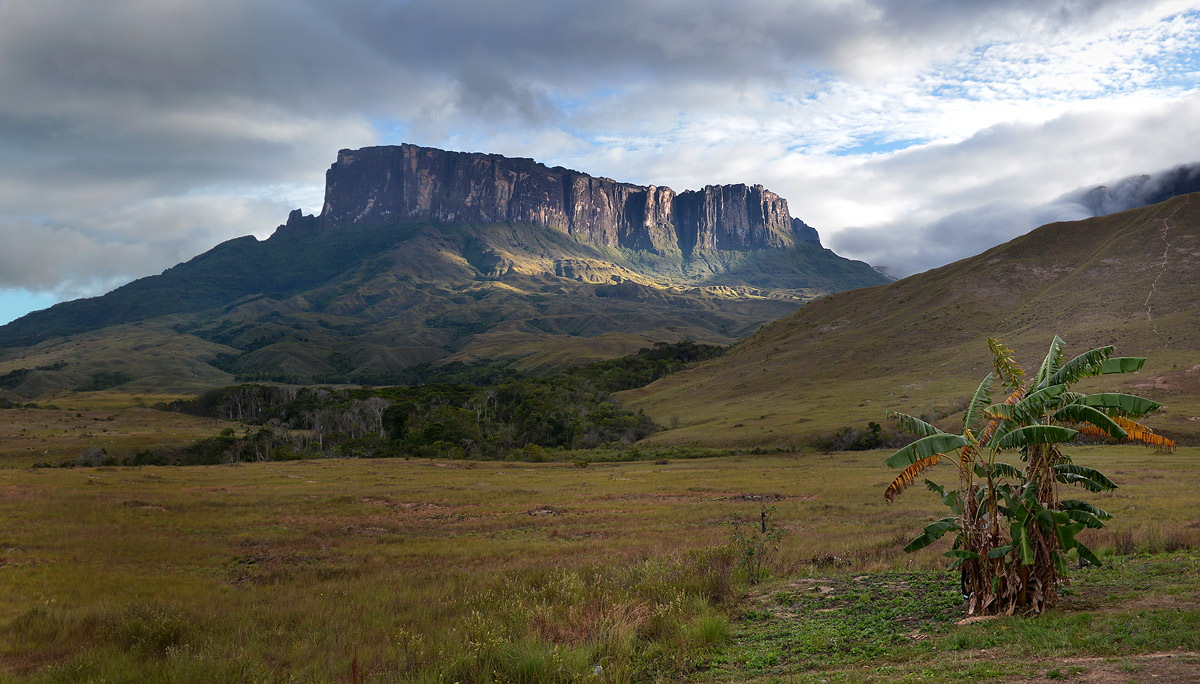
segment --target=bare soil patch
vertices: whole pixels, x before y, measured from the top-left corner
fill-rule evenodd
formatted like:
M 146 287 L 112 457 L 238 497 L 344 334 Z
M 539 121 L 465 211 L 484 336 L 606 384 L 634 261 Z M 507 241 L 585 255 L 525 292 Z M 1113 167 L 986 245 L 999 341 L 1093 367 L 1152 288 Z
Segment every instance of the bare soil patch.
M 1155 682 L 1178 684 L 1191 684 L 1200 683 L 1200 653 L 1190 652 L 1165 652 L 1117 658 L 1069 658 L 1045 662 L 1046 674 L 1038 678 L 1018 680 L 1015 684 L 1035 684 L 1065 681 L 1087 684 L 1121 684 Z

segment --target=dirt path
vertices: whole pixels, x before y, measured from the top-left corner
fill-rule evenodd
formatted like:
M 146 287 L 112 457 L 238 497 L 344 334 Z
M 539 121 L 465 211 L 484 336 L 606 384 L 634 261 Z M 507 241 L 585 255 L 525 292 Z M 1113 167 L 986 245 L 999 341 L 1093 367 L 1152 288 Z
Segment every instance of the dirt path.
M 1116 658 L 1071 658 L 1045 661 L 1046 674 L 1039 678 L 1018 680 L 1017 684 L 1029 684 L 1065 681 L 1083 684 L 1120 684 L 1154 682 L 1177 684 L 1200 684 L 1200 653 L 1190 652 L 1166 652 Z

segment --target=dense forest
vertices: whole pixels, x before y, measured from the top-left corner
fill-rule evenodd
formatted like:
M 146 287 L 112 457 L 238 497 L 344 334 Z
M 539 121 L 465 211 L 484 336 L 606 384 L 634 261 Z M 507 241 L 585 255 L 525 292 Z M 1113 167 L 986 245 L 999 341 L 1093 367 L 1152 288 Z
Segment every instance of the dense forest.
M 724 348 L 685 341 L 674 344 L 661 343 L 628 356 L 573 368 L 545 378 L 524 377 L 485 385 L 446 383 L 343 389 L 245 383 L 213 390 L 190 401 L 173 404 L 172 409 L 203 416 L 238 421 L 258 428 L 239 434 L 231 430 L 183 449 L 165 449 L 136 455 L 135 463 L 216 463 L 255 460 L 280 460 L 325 456 L 370 457 L 397 456 L 540 460 L 547 448 L 574 449 L 629 445 L 662 428 L 645 415 L 623 407 L 613 396 L 615 392 L 640 387 L 697 362 L 720 355 Z M 461 364 L 437 373 L 423 368 L 430 376 L 442 374 L 463 378 L 489 377 Z

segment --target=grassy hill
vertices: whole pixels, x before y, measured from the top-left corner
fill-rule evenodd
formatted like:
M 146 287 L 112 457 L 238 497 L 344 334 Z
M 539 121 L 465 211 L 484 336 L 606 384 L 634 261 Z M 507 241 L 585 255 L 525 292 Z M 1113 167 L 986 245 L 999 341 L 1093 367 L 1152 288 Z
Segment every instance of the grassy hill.
M 120 388 L 131 392 L 194 391 L 243 379 L 309 382 L 393 383 L 414 364 L 455 361 L 512 363 L 522 372 L 539 372 L 626 354 L 659 341 L 691 340 L 727 345 L 825 292 L 887 281 L 866 264 L 845 259 L 815 244 L 802 243 L 787 248 L 667 255 L 591 245 L 544 226 L 505 224 L 410 224 L 388 227 L 345 226 L 332 231 L 308 231 L 288 225 L 263 242 L 240 237 L 157 276 L 140 279 L 102 297 L 63 303 L 0 327 L 0 388 L 29 398 L 57 390 Z
M 1068 356 L 1111 343 L 1120 355 L 1149 357 L 1142 372 L 1121 379 L 1097 378 L 1088 386 L 1127 387 L 1167 405 L 1150 423 L 1170 434 L 1193 441 L 1200 438 L 1200 217 L 1200 195 L 1184 195 L 1156 205 L 1077 222 L 1051 224 L 970 258 L 890 284 L 828 295 L 763 328 L 718 359 L 626 394 L 625 399 L 659 420 L 682 426 L 652 438 L 664 442 L 703 441 L 725 445 L 789 444 L 845 426 L 865 427 L 868 421 L 883 422 L 885 408 L 940 418 L 960 414 L 971 392 L 991 366 L 985 338 L 998 337 L 1015 349 L 1019 363 L 1036 368 L 1055 333 L 1066 339 Z

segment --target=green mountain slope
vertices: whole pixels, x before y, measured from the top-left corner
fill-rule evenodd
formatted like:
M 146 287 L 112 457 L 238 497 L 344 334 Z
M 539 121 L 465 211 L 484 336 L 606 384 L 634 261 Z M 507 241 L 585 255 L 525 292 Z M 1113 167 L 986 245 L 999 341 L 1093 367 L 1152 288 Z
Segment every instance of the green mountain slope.
M 561 232 L 526 224 L 415 224 L 385 227 L 345 226 L 334 232 L 310 232 L 285 225 L 266 241 L 238 238 L 156 276 L 135 281 L 103 297 L 64 303 L 0 327 L 0 374 L 28 370 L 5 387 L 27 396 L 90 385 L 97 374 L 119 372 L 120 386 L 131 391 L 193 390 L 244 378 L 310 381 L 389 382 L 402 368 L 435 360 L 513 360 L 520 371 L 536 371 L 624 354 L 657 341 L 691 340 L 728 344 L 830 289 L 873 284 L 885 279 L 864 263 L 848 261 L 817 245 L 800 244 L 785 249 L 698 253 L 691 259 L 587 244 Z M 756 259 L 769 266 L 757 272 Z
M 404 145 L 342 150 L 326 175 L 325 201 L 318 217 L 294 211 L 269 239 L 238 238 L 156 276 L 140 279 L 101 297 L 64 303 L 0 326 L 0 389 L 32 397 L 52 390 L 121 388 L 132 391 L 189 391 L 242 379 L 312 382 L 394 383 L 412 377 L 412 366 L 453 361 L 504 363 L 521 372 L 536 372 L 626 354 L 657 341 L 733 342 L 818 295 L 889 281 L 865 263 L 845 259 L 821 247 L 816 231 L 790 215 L 786 200 L 759 185 L 712 185 L 677 193 L 668 187 L 627 184 L 521 158 Z
M 1054 333 L 1068 342 L 1068 355 L 1112 343 L 1120 354 L 1150 358 L 1143 371 L 1120 382 L 1167 405 L 1152 422 L 1187 440 L 1200 436 L 1200 194 L 1177 197 L 1156 205 L 1077 222 L 1050 224 L 977 256 L 886 285 L 829 295 L 758 331 L 721 358 L 628 394 L 626 399 L 664 423 L 676 416 L 681 427 L 654 438 L 677 443 L 697 439 L 735 444 L 789 444 L 844 426 L 864 427 L 868 421 L 883 422 L 885 408 L 938 417 L 960 412 L 974 387 L 991 366 L 985 338 L 998 337 L 1016 350 L 1018 360 L 1028 365 L 1039 363 Z M 1115 387 L 1113 378 L 1098 378 L 1096 386 Z

